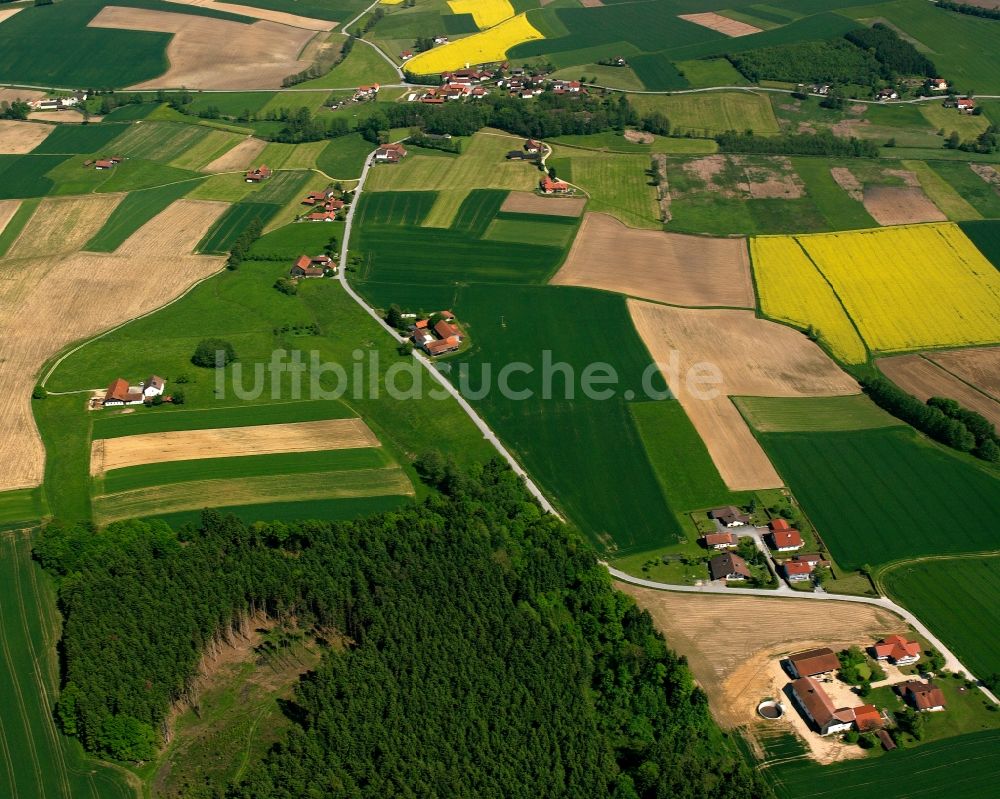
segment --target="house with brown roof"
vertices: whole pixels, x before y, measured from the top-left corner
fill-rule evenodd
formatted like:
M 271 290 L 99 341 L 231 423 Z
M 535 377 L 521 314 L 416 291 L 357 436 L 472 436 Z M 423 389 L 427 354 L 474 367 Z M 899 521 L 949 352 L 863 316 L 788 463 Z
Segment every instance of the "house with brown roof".
M 855 722 L 857 728 L 859 732 L 864 732 L 882 728 L 884 721 L 882 715 L 876 707 L 870 704 L 866 704 L 854 708 Z
M 785 562 L 802 563 L 807 563 L 813 568 L 822 567 L 829 568 L 831 563 L 828 559 L 824 559 L 819 553 L 798 553 Z
M 458 327 L 449 322 L 442 319 L 435 324 L 434 331 L 441 339 L 448 339 L 454 337 L 460 342 L 461 340 L 461 333 Z
M 461 330 L 453 323 L 455 318 L 450 310 L 443 310 L 432 316 L 442 317 L 431 327 L 427 318 L 417 319 L 411 329 L 411 337 L 415 345 L 425 351 L 428 355 L 435 356 L 459 350 L 463 338 Z
M 94 168 L 97 170 L 106 170 L 111 169 L 117 164 L 109 159 L 100 159 L 93 162 Z
M 944 711 L 946 707 L 946 701 L 942 690 L 934 684 L 929 682 L 925 683 L 917 680 L 912 680 L 901 684 L 897 687 L 902 697 L 918 711 L 933 712 Z
M 818 682 L 810 676 L 804 676 L 792 682 L 791 687 L 792 694 L 803 713 L 815 726 L 823 736 L 851 729 L 855 721 L 855 711 L 851 708 L 835 708 L 834 704 Z
M 529 154 L 536 154 L 540 153 L 543 147 L 542 142 L 531 139 L 525 141 L 523 147 L 524 151 Z
M 116 378 L 109 386 L 106 392 L 103 403 L 104 407 L 132 405 L 138 405 L 143 404 L 144 400 L 142 391 L 133 391 L 126 380 L 122 378 Z
M 835 653 L 829 648 L 824 647 L 804 651 L 789 656 L 788 661 L 794 677 L 813 677 L 835 671 L 840 668 L 840 662 Z
M 919 660 L 922 646 L 917 642 L 909 640 L 899 635 L 891 635 L 879 641 L 871 648 L 876 660 L 886 660 L 898 666 L 909 665 Z
M 377 149 L 375 153 L 375 161 L 381 163 L 397 163 L 408 154 L 402 143 L 391 143 L 382 146 Z
M 749 515 L 743 513 L 737 508 L 733 506 L 726 506 L 715 508 L 708 511 L 709 518 L 714 520 L 726 527 L 734 527 L 746 525 L 750 523 L 750 519 Z
M 250 183 L 258 183 L 270 178 L 272 174 L 272 169 L 263 164 L 255 168 L 248 170 L 245 175 L 245 182 Z
M 738 542 L 737 536 L 734 533 L 728 532 L 726 533 L 713 533 L 703 536 L 701 540 L 704 546 L 709 549 L 721 550 L 736 546 Z
M 744 559 L 733 553 L 727 552 L 712 558 L 709 562 L 709 569 L 712 580 L 724 580 L 728 581 L 749 579 L 751 574 Z

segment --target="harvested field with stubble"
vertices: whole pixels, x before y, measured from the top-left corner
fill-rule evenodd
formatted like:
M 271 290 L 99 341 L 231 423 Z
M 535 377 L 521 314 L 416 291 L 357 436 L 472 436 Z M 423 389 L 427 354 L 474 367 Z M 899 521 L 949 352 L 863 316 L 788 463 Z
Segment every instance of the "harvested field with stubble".
M 97 476 L 109 470 L 146 464 L 208 458 L 231 457 L 381 446 L 378 440 L 362 419 L 353 418 L 294 423 L 153 433 L 94 440 L 91 449 L 90 474 Z
M 787 326 L 756 318 L 752 311 L 721 309 L 682 309 L 629 299 L 628 306 L 637 331 L 664 374 L 671 391 L 680 402 L 704 442 L 727 487 L 733 491 L 780 487 L 784 483 L 729 397 L 742 396 L 808 397 L 859 394 L 857 382 L 840 369 L 817 345 Z
M 2 234 L 8 224 L 20 206 L 21 200 L 0 200 L 0 234 Z
M 46 91 L 29 89 L 0 87 L 0 103 L 6 102 L 11 103 L 17 100 L 28 102 L 26 101 L 41 99 L 46 97 Z
M 925 353 L 926 357 L 960 379 L 1000 401 L 1000 347 L 988 347 L 946 351 L 936 351 Z
M 252 137 L 248 137 L 219 157 L 207 164 L 201 167 L 200 172 L 223 172 L 242 171 L 248 169 L 254 161 L 266 147 L 267 142 Z
M 283 78 L 307 68 L 308 62 L 299 60 L 298 55 L 316 32 L 268 21 L 261 21 L 248 25 L 221 19 L 137 8 L 106 6 L 89 23 L 90 27 L 161 32 L 173 34 L 166 51 L 170 66 L 164 75 L 129 87 L 135 89 L 186 87 L 190 89 L 243 89 L 280 88 Z
M 696 678 L 709 695 L 712 712 L 723 726 L 731 728 L 753 721 L 757 703 L 769 694 L 760 683 L 766 661 L 783 654 L 790 654 L 818 644 L 836 649 L 867 640 L 875 640 L 893 633 L 905 633 L 908 627 L 903 620 L 886 610 L 861 604 L 746 596 L 704 596 L 651 589 L 618 582 L 615 587 L 633 597 L 641 607 L 650 613 L 656 626 L 666 637 L 672 648 L 687 657 Z M 763 619 L 781 618 L 781 623 L 762 623 Z
M 728 18 L 713 12 L 702 12 L 704 13 L 683 14 L 678 16 L 682 19 L 709 29 L 730 37 L 739 37 L 762 32 L 763 30 L 747 23 Z
M 918 354 L 913 354 L 880 359 L 876 361 L 877 367 L 893 382 L 901 388 L 924 402 L 931 397 L 943 397 L 956 400 L 965 408 L 979 413 L 991 422 L 1000 431 L 1000 402 L 971 387 L 938 365 Z
M 188 254 L 227 205 L 220 203 L 196 203 L 193 211 L 190 201 L 178 201 L 130 237 L 114 254 L 71 252 L 58 259 L 37 257 L 42 250 L 25 249 L 35 257 L 15 259 L 5 258 L 2 262 L 7 279 L 0 283 L 0 325 L 12 346 L 0 365 L 0 460 L 6 465 L 0 478 L 0 491 L 39 485 L 44 477 L 45 453 L 30 408 L 32 388 L 45 361 L 71 342 L 84 339 L 170 302 L 199 280 L 221 269 L 225 259 Z M 79 247 L 103 224 L 107 214 L 99 215 L 80 240 Z M 97 195 L 87 199 L 98 201 L 120 198 Z M 44 200 L 39 212 L 49 203 L 64 200 Z M 184 225 L 184 235 L 177 235 L 178 225 Z
M 579 217 L 582 213 L 586 203 L 586 198 L 549 197 L 522 191 L 511 191 L 506 198 L 500 208 L 502 212 L 537 214 L 554 216 Z
M 330 31 L 340 23 L 332 21 L 313 18 L 265 8 L 210 0 L 166 0 L 170 2 L 184 5 L 201 6 L 220 11 L 228 12 L 243 16 L 282 24 L 293 27 L 316 31 Z
M 43 199 L 31 220 L 11 247 L 7 254 L 7 259 L 33 258 L 43 255 L 50 256 L 69 253 L 79 250 L 97 233 L 125 195 L 121 194 L 93 194 L 79 197 L 49 198 Z
M 18 120 L 0 120 L 0 154 L 23 154 L 31 151 L 40 144 L 54 130 L 53 126 L 45 124 Z
M 885 226 L 918 223 L 947 221 L 946 215 L 931 201 L 920 187 L 867 186 L 863 192 L 863 204 L 868 213 L 881 225 Z
M 585 217 L 566 262 L 551 281 L 555 285 L 587 286 L 672 304 L 690 306 L 721 306 L 753 308 L 755 301 L 745 240 L 701 237 L 629 228 L 608 214 L 589 213 Z

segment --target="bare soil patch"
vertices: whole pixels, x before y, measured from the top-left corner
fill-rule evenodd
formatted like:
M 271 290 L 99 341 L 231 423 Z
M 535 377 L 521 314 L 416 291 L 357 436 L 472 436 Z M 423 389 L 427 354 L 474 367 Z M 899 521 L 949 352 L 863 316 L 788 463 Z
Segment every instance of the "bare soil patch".
M 882 226 L 929 222 L 946 221 L 947 217 L 941 212 L 919 187 L 867 186 L 863 193 L 863 203 L 866 210 Z
M 43 480 L 45 453 L 31 410 L 30 394 L 41 366 L 55 353 L 72 342 L 86 338 L 170 302 L 197 281 L 221 269 L 225 258 L 189 255 L 192 241 L 198 241 L 228 205 L 214 202 L 215 214 L 203 214 L 179 237 L 174 224 L 165 224 L 160 215 L 138 231 L 116 254 L 74 253 L 57 258 L 25 248 L 32 257 L 0 260 L 6 280 L 0 282 L 0 325 L 10 345 L 0 363 L 0 461 L 5 465 L 0 477 L 0 491 L 35 486 Z M 46 205 L 67 200 L 44 199 L 29 225 L 30 234 Z M 97 203 L 110 199 L 117 203 L 118 196 L 94 195 L 84 199 Z M 155 258 L 138 258 L 134 253 L 155 253 Z M 96 229 L 107 216 L 96 213 Z M 87 402 L 87 394 L 80 394 L 80 404 Z M 77 236 L 80 243 L 90 236 Z
M 0 200 L 0 234 L 2 234 L 10 220 L 13 217 L 20 205 L 21 200 Z
M 950 398 L 955 400 L 965 407 L 981 414 L 990 421 L 1000 431 L 1000 402 L 973 388 L 938 365 L 918 354 L 881 358 L 876 361 L 878 368 L 891 380 L 909 393 L 924 401 L 933 396 Z
M 712 155 L 684 162 L 684 170 L 711 189 L 713 193 L 727 198 L 758 199 L 774 198 L 783 199 L 796 199 L 804 195 L 804 184 L 794 169 L 789 158 L 782 156 L 756 156 L 752 158 L 741 156 Z M 683 193 L 677 193 L 677 198 L 683 197 Z
M 579 0 L 581 6 L 586 7 L 599 7 L 604 5 L 602 0 Z
M 81 112 L 70 109 L 59 111 L 37 111 L 29 113 L 29 120 L 43 122 L 54 122 L 74 124 L 81 124 L 87 121 L 96 123 L 102 120 L 104 116 L 98 115 L 92 115 L 86 119 Z
M 985 181 L 993 186 L 998 193 L 1000 193 L 1000 172 L 993 165 L 986 164 L 969 163 L 970 169 Z
M 76 197 L 50 198 L 43 199 L 31 219 L 7 253 L 9 259 L 42 257 L 69 253 L 80 249 L 96 234 L 125 195 L 115 194 L 94 194 Z
M 316 31 L 330 31 L 340 23 L 331 21 L 307 17 L 290 13 L 225 2 L 215 2 L 211 0 L 166 0 L 169 2 L 186 5 L 205 7 L 257 19 L 264 20 L 304 29 Z
M 861 644 L 907 630 L 906 622 L 884 609 L 853 603 L 839 603 L 766 597 L 701 595 L 654 590 L 617 582 L 616 587 L 636 599 L 637 603 L 651 614 L 658 629 L 664 634 L 671 648 L 686 656 L 697 680 L 709 696 L 710 707 L 719 724 L 729 730 L 746 724 L 772 732 L 778 729 L 797 731 L 803 738 L 815 740 L 814 754 L 826 761 L 843 758 L 842 752 L 860 751 L 857 746 L 844 750 L 834 742 L 825 741 L 807 731 L 797 711 L 780 692 L 791 679 L 781 671 L 780 660 L 783 656 L 815 646 L 829 646 L 837 650 L 853 644 Z M 784 701 L 787 712 L 781 720 L 764 722 L 756 717 L 756 705 L 767 696 Z M 780 619 L 780 623 L 761 623 L 765 619 Z
M 968 4 L 988 9 L 996 9 L 1000 8 L 1000 0 L 962 0 Z
M 563 197 L 547 197 L 528 192 L 511 191 L 507 196 L 502 205 L 500 210 L 506 212 L 537 214 L 557 216 L 579 217 L 582 213 L 587 200 L 582 197 L 577 198 Z
M 27 101 L 45 98 L 47 95 L 45 91 L 29 89 L 0 87 L 0 103 L 4 102 L 11 103 L 18 100 L 27 102 Z
M 835 181 L 851 198 L 861 202 L 864 198 L 863 184 L 845 167 L 833 167 L 830 171 L 831 175 Z
M 295 423 L 144 434 L 92 441 L 91 475 L 99 475 L 108 470 L 151 463 L 211 458 L 314 451 L 380 446 L 378 440 L 362 419 L 354 418 Z
M 282 79 L 305 68 L 309 62 L 298 58 L 300 53 L 316 32 L 268 21 L 261 21 L 248 25 L 226 20 L 145 9 L 106 6 L 91 21 L 88 26 L 115 29 L 152 31 L 175 34 L 166 48 L 170 66 L 164 75 L 131 87 L 137 89 L 184 87 L 191 89 L 255 89 L 280 88 Z
M 53 130 L 54 126 L 19 120 L 0 120 L 0 154 L 21 154 L 28 153 L 41 143 Z
M 626 140 L 634 143 L 651 144 L 656 138 L 650 133 L 646 131 L 630 130 L 626 130 L 623 135 Z
M 844 119 L 830 126 L 831 132 L 836 136 L 845 138 L 854 137 L 864 137 L 863 129 L 871 125 L 870 121 L 866 119 Z
M 249 168 L 266 146 L 266 142 L 252 137 L 248 137 L 231 149 L 216 159 L 202 167 L 200 171 L 205 172 L 221 172 L 242 171 Z
M 944 351 L 937 351 L 926 353 L 926 357 L 966 382 L 971 384 L 1000 402 L 1000 347 L 986 347 Z
M 859 388 L 854 379 L 840 369 L 817 345 L 787 326 L 756 318 L 752 311 L 720 309 L 689 309 L 669 307 L 630 299 L 627 303 L 636 328 L 663 373 L 671 392 L 680 401 L 708 450 L 726 485 L 734 491 L 778 487 L 784 484 L 732 401 L 731 396 L 807 397 L 858 394 Z
M 856 103 L 849 106 L 847 110 L 848 112 L 857 116 L 863 115 L 867 110 L 868 106 L 866 104 Z
M 679 18 L 710 29 L 730 37 L 738 37 L 758 33 L 762 30 L 750 24 L 725 17 L 713 12 L 698 13 L 678 15 Z
M 894 177 L 899 179 L 905 187 L 920 187 L 919 179 L 915 173 L 909 170 L 895 169 L 882 169 L 883 176 Z
M 629 228 L 610 215 L 587 213 L 565 263 L 551 282 L 556 285 L 587 286 L 678 305 L 754 307 L 755 301 L 745 240 L 703 237 Z

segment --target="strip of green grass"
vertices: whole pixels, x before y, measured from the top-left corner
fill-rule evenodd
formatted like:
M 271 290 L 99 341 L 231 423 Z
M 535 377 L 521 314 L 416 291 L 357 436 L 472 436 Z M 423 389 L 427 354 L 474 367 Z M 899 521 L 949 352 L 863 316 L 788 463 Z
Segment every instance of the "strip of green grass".
M 45 196 L 54 188 L 54 181 L 47 176 L 50 171 L 58 168 L 68 157 L 63 155 L 0 155 L 0 199 L 36 198 Z
M 793 158 L 792 163 L 796 171 L 806 185 L 807 194 L 825 221 L 829 230 L 865 229 L 878 226 L 865 209 L 862 203 L 851 198 L 834 180 L 830 172 L 829 161 L 817 158 Z
M 323 252 L 325 247 L 332 246 L 330 242 L 339 243 L 343 234 L 344 225 L 341 221 L 330 223 L 294 223 L 285 225 L 266 234 L 253 245 L 250 257 L 262 260 L 277 260 L 288 259 L 288 265 L 301 254 L 317 255 Z
M 132 192 L 117 206 L 98 233 L 88 243 L 84 249 L 97 252 L 113 252 L 132 234 L 175 201 L 181 198 L 198 185 L 199 181 L 180 182 L 154 188 Z
M 0 233 L 0 257 L 6 254 L 13 243 L 21 233 L 40 203 L 40 197 L 22 201 L 14 215 L 8 222 L 6 226 Z
M 389 459 L 381 449 L 362 448 L 235 457 L 202 459 L 148 464 L 109 471 L 104 476 L 101 484 L 95 487 L 97 493 L 110 494 L 153 486 L 204 479 L 231 478 L 346 470 L 379 468 L 390 464 Z
M 985 218 L 1000 218 L 1000 190 L 972 171 L 969 163 L 936 161 L 927 163 L 934 171 L 949 184 L 970 204 Z
M 564 224 L 553 224 L 540 219 L 528 221 L 524 220 L 496 219 L 490 225 L 485 234 L 484 238 L 495 241 L 566 247 L 572 242 L 575 232 L 575 228 Z
M 239 237 L 255 219 L 265 225 L 279 209 L 279 205 L 262 202 L 247 202 L 235 203 L 218 219 L 199 244 L 197 250 L 204 253 L 227 253 Z
M 902 426 L 902 422 L 879 408 L 864 394 L 846 396 L 824 397 L 738 397 L 733 400 L 744 417 L 752 427 L 761 432 L 832 432 Z
M 334 180 L 345 180 L 359 178 L 367 155 L 375 148 L 371 143 L 362 138 L 360 134 L 353 133 L 332 140 L 316 159 L 316 167 Z
M 508 194 L 507 190 L 497 189 L 473 189 L 464 199 L 456 214 L 451 226 L 453 230 L 461 231 L 469 235 L 477 238 L 482 236 L 498 213 Z
M 40 491 L 36 488 L 0 492 L 0 530 L 12 527 L 29 526 L 37 522 L 43 514 Z

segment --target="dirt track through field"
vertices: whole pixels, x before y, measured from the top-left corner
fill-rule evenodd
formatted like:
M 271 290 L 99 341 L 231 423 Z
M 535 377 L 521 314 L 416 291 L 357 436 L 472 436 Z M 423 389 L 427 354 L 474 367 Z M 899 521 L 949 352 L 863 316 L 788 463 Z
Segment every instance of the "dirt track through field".
M 629 228 L 614 218 L 605 214 L 587 213 L 566 262 L 551 281 L 555 285 L 586 286 L 683 306 L 721 306 L 753 308 L 755 300 L 745 239 L 728 239 L 704 237 Z
M 145 464 L 211 458 L 317 451 L 380 446 L 378 440 L 362 419 L 353 418 L 282 424 L 153 433 L 92 441 L 90 472 L 93 476 L 110 470 Z
M 985 347 L 946 351 L 935 351 L 927 353 L 926 357 L 961 379 L 1000 401 L 1000 347 Z
M 19 208 L 21 200 L 0 200 L 0 234 L 2 234 L 8 224 Z
M 698 13 L 678 15 L 680 19 L 688 21 L 730 37 L 737 37 L 760 33 L 761 29 L 747 23 L 728 18 L 713 12 Z
M 60 349 L 170 302 L 196 281 L 222 269 L 224 258 L 189 255 L 192 241 L 198 241 L 228 205 L 224 203 L 200 203 L 197 214 L 184 207 L 191 201 L 183 201 L 179 213 L 174 204 L 130 238 L 116 254 L 74 253 L 55 259 L 31 253 L 36 257 L 0 260 L 6 279 L 0 282 L 0 325 L 10 346 L 0 364 L 0 461 L 5 465 L 0 475 L 0 491 L 39 485 L 43 479 L 45 454 L 31 411 L 31 391 L 42 365 Z M 40 205 L 27 229 L 34 227 L 45 204 L 60 201 L 47 199 Z M 187 219 L 183 236 L 177 236 L 176 225 Z M 152 253 L 158 257 L 136 257 Z
M 330 31 L 340 23 L 332 21 L 317 19 L 285 12 L 250 6 L 224 2 L 213 2 L 213 0 L 166 0 L 168 2 L 186 5 L 204 7 L 257 19 L 264 20 L 304 29 L 316 31 Z
M 50 257 L 65 254 L 81 249 L 100 229 L 125 195 L 115 194 L 94 194 L 76 197 L 46 198 L 42 200 L 28 224 L 6 254 L 8 259 Z
M 53 126 L 39 123 L 16 120 L 0 120 L 0 154 L 21 154 L 28 153 L 40 144 L 54 130 Z
M 733 491 L 780 487 L 782 480 L 729 397 L 740 396 L 806 397 L 857 394 L 860 388 L 851 377 L 840 369 L 817 345 L 787 326 L 756 318 L 752 311 L 720 309 L 690 309 L 669 307 L 630 299 L 628 305 L 635 327 L 664 374 L 671 391 L 681 403 L 708 450 L 726 485 Z
M 776 658 L 817 645 L 839 649 L 854 644 L 864 646 L 886 635 L 906 632 L 906 623 L 887 610 L 854 603 L 836 603 L 743 596 L 705 596 L 661 591 L 616 582 L 618 589 L 634 597 L 640 606 L 648 611 L 671 648 L 686 656 L 697 680 L 708 693 L 713 714 L 722 726 L 730 729 L 754 722 L 756 705 L 766 697 L 775 695 L 768 667 Z
M 504 212 L 509 212 L 571 217 L 580 217 L 586 203 L 586 198 L 569 198 L 547 197 L 528 192 L 511 191 L 499 209 Z
M 948 221 L 946 217 L 919 187 L 868 186 L 864 189 L 863 198 L 864 208 L 882 226 L 941 221 Z
M 309 66 L 307 61 L 298 60 L 298 55 L 316 32 L 262 20 L 248 25 L 237 22 L 187 14 L 157 11 L 147 9 L 106 6 L 90 22 L 88 26 L 113 29 L 153 31 L 174 34 L 167 47 L 167 55 L 170 65 L 165 75 L 128 87 L 134 89 L 167 88 L 185 87 L 189 89 L 245 89 L 280 88 L 282 79 Z
M 206 172 L 221 172 L 240 171 L 250 168 L 251 164 L 263 150 L 266 146 L 267 142 L 252 137 L 248 137 L 219 157 L 202 167 L 199 171 Z
M 877 359 L 876 364 L 885 375 L 904 390 L 924 402 L 931 397 L 943 397 L 956 400 L 967 409 L 978 412 L 990 421 L 1000 432 L 1000 403 L 971 387 L 938 365 L 916 354 Z

